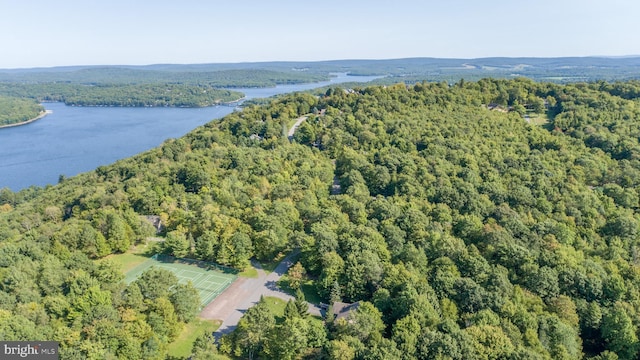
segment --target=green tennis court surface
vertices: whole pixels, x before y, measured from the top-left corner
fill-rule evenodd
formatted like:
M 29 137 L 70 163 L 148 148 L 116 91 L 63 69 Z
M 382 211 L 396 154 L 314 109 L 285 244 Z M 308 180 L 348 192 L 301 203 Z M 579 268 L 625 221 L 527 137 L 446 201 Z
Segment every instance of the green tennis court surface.
M 179 259 L 167 256 L 154 256 L 126 273 L 125 278 L 125 282 L 129 284 L 139 277 L 143 272 L 152 267 L 162 268 L 172 272 L 176 275 L 180 283 L 186 283 L 190 280 L 198 291 L 201 299 L 201 308 L 204 307 L 219 295 L 236 280 L 237 275 L 218 270 L 214 264 L 209 264 L 202 262 L 184 259 Z

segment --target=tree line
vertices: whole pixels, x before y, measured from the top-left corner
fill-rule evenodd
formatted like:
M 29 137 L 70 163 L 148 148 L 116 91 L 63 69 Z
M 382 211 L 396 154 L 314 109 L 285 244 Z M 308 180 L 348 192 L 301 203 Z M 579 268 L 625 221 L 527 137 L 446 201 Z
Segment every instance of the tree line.
M 214 87 L 271 87 L 281 84 L 295 84 L 316 82 L 330 80 L 328 73 L 335 70 L 312 72 L 305 72 L 293 71 L 289 68 L 285 69 L 251 68 L 228 69 L 223 65 L 219 67 L 215 65 L 210 66 L 204 65 L 201 70 L 196 66 L 167 65 L 165 70 L 160 66 L 156 67 L 150 66 L 146 68 L 112 67 L 81 67 L 69 70 L 52 68 L 48 71 L 19 70 L 0 72 L 0 82 L 7 83 L 38 84 L 49 84 L 118 85 L 149 84 L 166 83 L 171 84 L 200 85 Z
M 0 83 L 0 95 L 33 99 L 39 102 L 48 101 L 59 101 L 71 106 L 108 106 L 131 107 L 205 107 L 241 99 L 244 95 L 239 92 L 219 89 L 205 85 L 162 84 L 164 83 L 148 84 L 118 85 L 109 84 L 87 85 L 60 83 L 28 84 Z

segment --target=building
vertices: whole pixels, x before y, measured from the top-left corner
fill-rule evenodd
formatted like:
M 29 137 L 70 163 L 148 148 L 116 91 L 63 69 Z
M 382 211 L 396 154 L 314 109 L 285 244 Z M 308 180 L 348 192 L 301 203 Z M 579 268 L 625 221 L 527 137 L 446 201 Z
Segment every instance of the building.
M 353 311 L 355 311 L 359 308 L 360 304 L 359 302 L 352 303 L 334 302 L 333 305 L 333 313 L 335 317 L 334 320 L 338 320 L 342 318 L 346 319 L 349 314 Z

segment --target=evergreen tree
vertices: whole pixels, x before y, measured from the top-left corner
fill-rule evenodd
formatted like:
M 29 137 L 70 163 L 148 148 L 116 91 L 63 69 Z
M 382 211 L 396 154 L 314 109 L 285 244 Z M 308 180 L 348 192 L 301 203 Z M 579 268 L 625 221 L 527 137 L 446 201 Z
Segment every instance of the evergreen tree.
M 299 317 L 303 318 L 307 318 L 309 315 L 309 305 L 306 300 L 304 294 L 299 288 L 296 292 L 295 297 L 295 302 L 294 302 L 296 310 L 299 315 Z

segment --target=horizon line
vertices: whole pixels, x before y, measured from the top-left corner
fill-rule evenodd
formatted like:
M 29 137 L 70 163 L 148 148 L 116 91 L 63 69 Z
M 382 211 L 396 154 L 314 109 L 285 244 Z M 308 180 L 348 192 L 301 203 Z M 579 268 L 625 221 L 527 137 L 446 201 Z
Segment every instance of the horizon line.
M 67 68 L 115 67 L 140 67 L 163 66 L 193 66 L 216 65 L 231 65 L 254 64 L 281 63 L 322 63 L 346 61 L 388 61 L 403 60 L 422 59 L 445 60 L 463 60 L 467 61 L 472 60 L 495 59 L 576 59 L 597 58 L 617 60 L 621 59 L 640 58 L 640 54 L 636 55 L 597 55 L 575 56 L 492 56 L 467 58 L 463 57 L 458 58 L 454 57 L 438 57 L 422 56 L 410 57 L 388 58 L 349 58 L 316 60 L 276 60 L 254 61 L 206 62 L 182 63 L 177 62 L 175 63 L 167 62 L 136 64 L 83 64 L 61 65 L 43 66 L 21 67 L 12 67 L 0 68 L 0 71 L 9 70 L 33 70 L 44 69 Z

